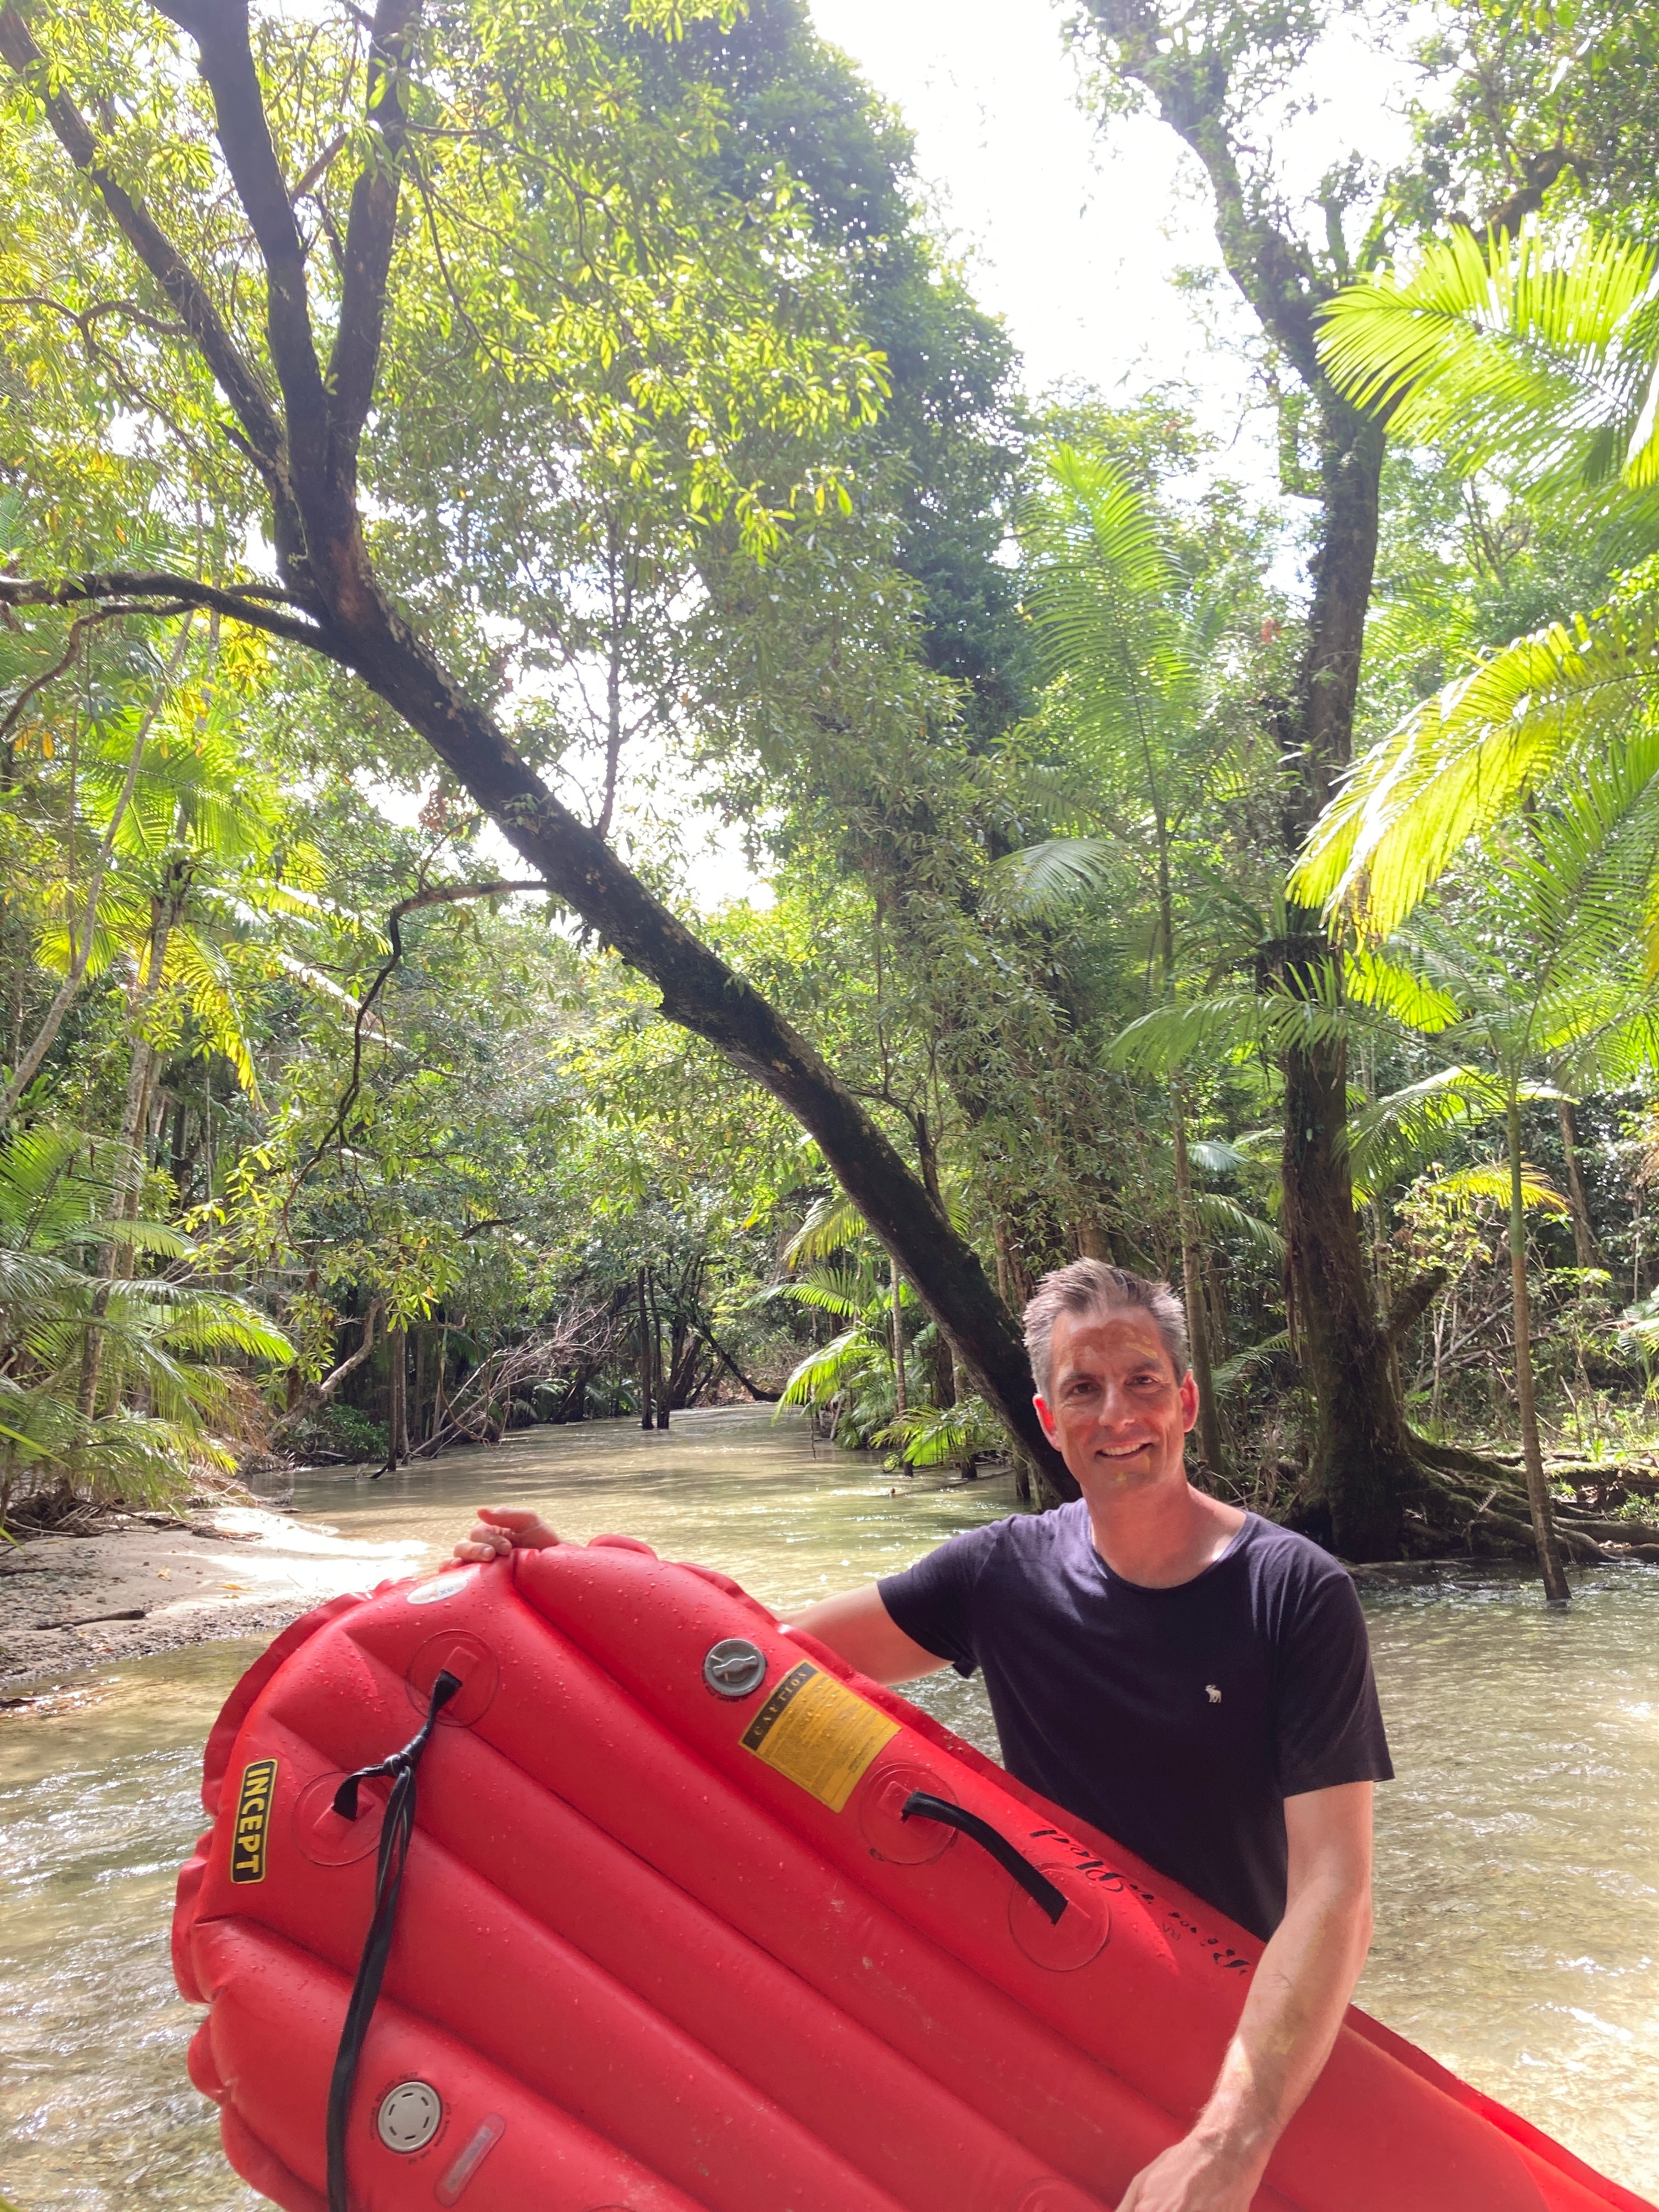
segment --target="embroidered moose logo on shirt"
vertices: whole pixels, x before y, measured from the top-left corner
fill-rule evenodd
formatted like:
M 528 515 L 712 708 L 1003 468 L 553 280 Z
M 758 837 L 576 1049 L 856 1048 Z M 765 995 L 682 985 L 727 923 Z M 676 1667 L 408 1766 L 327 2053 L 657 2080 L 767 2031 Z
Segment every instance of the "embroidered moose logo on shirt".
M 1212 1705 L 1218 1705 L 1222 1700 L 1222 1692 L 1219 1687 L 1212 1683 L 1206 1684 L 1206 1691 L 1208 1700 Z

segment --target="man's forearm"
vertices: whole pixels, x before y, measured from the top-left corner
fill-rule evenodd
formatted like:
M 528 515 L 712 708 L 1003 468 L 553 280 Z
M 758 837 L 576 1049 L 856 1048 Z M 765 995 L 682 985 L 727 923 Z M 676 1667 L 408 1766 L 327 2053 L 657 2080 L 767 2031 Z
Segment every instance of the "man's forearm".
M 1369 1886 L 1358 1892 L 1346 1881 L 1316 1880 L 1295 1899 L 1264 1953 L 1210 2098 L 1190 2138 L 1255 2185 L 1285 2127 L 1316 2081 L 1333 2046 L 1369 1948 L 1370 1928 Z

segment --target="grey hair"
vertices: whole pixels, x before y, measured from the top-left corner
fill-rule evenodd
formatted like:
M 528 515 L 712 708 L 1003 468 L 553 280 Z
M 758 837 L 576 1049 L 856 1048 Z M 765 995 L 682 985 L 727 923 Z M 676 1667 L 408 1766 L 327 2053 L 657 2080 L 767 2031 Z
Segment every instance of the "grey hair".
M 1189 1362 L 1187 1317 L 1183 1304 L 1167 1282 L 1139 1274 L 1097 1259 L 1082 1258 L 1042 1276 L 1024 1311 L 1024 1341 L 1038 1394 L 1047 1401 L 1051 1376 L 1051 1339 L 1055 1321 L 1063 1314 L 1100 1316 L 1127 1310 L 1144 1311 L 1152 1318 L 1179 1378 L 1186 1374 Z

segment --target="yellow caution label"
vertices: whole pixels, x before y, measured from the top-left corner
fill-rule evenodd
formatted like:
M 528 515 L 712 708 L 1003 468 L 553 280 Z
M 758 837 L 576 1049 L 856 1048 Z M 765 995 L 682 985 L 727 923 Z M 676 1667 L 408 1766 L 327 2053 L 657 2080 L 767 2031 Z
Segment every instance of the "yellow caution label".
M 232 1839 L 230 1878 L 236 1884 L 258 1882 L 264 1878 L 266 1839 L 277 1765 L 274 1758 L 252 1762 L 244 1770 L 239 1796 L 236 1821 Z
M 881 1748 L 898 1732 L 899 1724 L 864 1701 L 832 1676 L 805 1661 L 788 1674 L 768 1699 L 741 1738 L 744 1746 L 837 1814 Z

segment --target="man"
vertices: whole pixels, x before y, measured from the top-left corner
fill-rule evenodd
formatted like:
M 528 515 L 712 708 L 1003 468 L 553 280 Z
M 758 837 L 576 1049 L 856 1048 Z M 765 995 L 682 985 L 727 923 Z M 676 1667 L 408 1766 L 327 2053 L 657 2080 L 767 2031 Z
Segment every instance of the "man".
M 1247 2212 L 1276 2140 L 1324 2066 L 1370 1943 L 1372 1783 L 1391 1774 L 1360 1609 L 1346 1571 L 1316 1546 L 1188 1485 L 1182 1450 L 1198 1410 L 1182 1306 L 1167 1285 L 1086 1259 L 1044 1277 L 1025 1312 L 1040 1421 L 1080 1486 L 1081 1500 L 1044 1516 L 1018 1516 L 960 1534 L 902 1574 L 808 1607 L 795 1620 L 875 1680 L 898 1683 L 950 1665 L 984 1672 L 1008 1770 L 1268 1940 L 1212 2094 L 1188 2134 L 1135 2177 L 1119 2212 Z M 531 1514 L 487 1510 L 456 1555 L 477 1560 L 558 1539 Z

